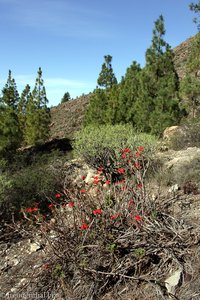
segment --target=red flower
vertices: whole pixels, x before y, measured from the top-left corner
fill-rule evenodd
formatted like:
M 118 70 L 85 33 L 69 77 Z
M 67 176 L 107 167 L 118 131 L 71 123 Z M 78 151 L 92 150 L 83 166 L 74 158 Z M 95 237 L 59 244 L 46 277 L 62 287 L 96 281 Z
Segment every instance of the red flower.
M 53 206 L 52 202 L 51 204 L 48 205 L 48 208 L 54 207 Z
M 141 153 L 137 151 L 135 154 L 136 157 L 140 157 L 141 155 Z
M 144 151 L 144 147 L 140 146 L 139 148 L 138 146 L 138 151 Z
M 126 149 L 120 150 L 122 151 L 120 152 L 129 153 L 132 151 L 128 148 L 124 148 Z
M 83 180 L 87 177 L 83 175 L 84 176 L 81 176 L 82 181 Z
M 140 188 L 138 189 L 142 188 L 142 184 L 140 182 L 138 185 L 137 183 L 137 188 Z
M 110 180 L 105 180 L 107 181 L 104 183 L 109 185 L 111 182 Z
M 135 201 L 131 199 L 130 201 L 129 199 L 128 205 L 129 207 L 135 204 L 134 202 Z
M 97 170 L 99 171 L 103 171 L 105 169 L 102 167 L 98 167 Z
M 117 172 L 120 173 L 120 174 L 125 172 L 125 170 L 126 169 L 121 168 L 117 169 Z
M 75 206 L 74 202 L 69 202 L 68 205 L 68 207 L 73 208 Z
M 36 212 L 38 209 L 39 208 L 36 207 L 32 208 L 32 212 Z
M 126 153 L 124 153 L 120 156 L 125 159 L 126 157 Z
M 32 213 L 33 211 L 33 209 L 31 208 L 27 208 L 26 207 L 25 212 Z
M 56 198 L 60 198 L 61 196 L 60 192 L 59 194 L 58 192 L 55 196 Z
M 90 227 L 85 223 L 83 223 L 80 228 L 82 230 L 86 230 Z
M 94 178 L 94 184 L 98 184 L 99 182 L 99 177 L 97 176 L 92 177 Z
M 135 161 L 134 166 L 136 169 L 140 169 L 141 167 L 139 163 L 137 161 L 136 163 Z
M 111 219 L 115 219 L 119 217 L 121 215 L 118 213 L 114 215 L 111 215 L 110 217 Z
M 82 193 L 86 193 L 86 190 L 85 189 L 81 189 L 80 192 Z
M 95 209 L 97 210 L 93 210 L 93 214 L 95 215 L 102 214 L 102 209 Z
M 144 219 L 140 216 L 138 215 L 134 217 L 136 221 L 140 221 Z

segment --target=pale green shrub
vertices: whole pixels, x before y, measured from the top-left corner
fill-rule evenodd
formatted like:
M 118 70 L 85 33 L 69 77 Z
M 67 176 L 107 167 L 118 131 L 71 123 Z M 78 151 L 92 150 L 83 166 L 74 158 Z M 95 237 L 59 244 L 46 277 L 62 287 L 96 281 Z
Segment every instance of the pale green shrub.
M 99 154 L 104 149 L 111 149 L 117 152 L 126 147 L 135 150 L 141 146 L 145 148 L 145 153 L 153 153 L 157 146 L 157 138 L 152 135 L 144 133 L 139 133 L 129 124 L 123 125 L 119 124 L 117 125 L 110 125 L 92 126 L 88 126 L 76 133 L 75 138 L 73 145 L 74 151 L 74 155 L 80 157 L 80 156 L 84 157 L 85 155 L 93 157 Z

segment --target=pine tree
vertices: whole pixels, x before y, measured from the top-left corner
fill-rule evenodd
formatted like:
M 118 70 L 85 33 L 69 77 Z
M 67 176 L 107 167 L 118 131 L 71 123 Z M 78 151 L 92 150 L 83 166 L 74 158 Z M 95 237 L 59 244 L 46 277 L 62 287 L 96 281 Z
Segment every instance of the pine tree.
M 84 122 L 84 126 L 91 125 L 89 124 L 96 125 L 105 124 L 106 122 L 106 112 L 108 104 L 108 94 L 106 90 L 98 88 L 96 88 L 90 98 L 90 102 L 87 110 L 85 115 Z
M 4 154 L 7 156 L 10 151 L 14 151 L 20 146 L 21 140 L 21 134 L 16 113 L 12 107 L 0 105 L 0 110 L 0 154 Z
M 17 111 L 18 118 L 20 129 L 22 133 L 23 137 L 25 133 L 26 116 L 26 113 L 27 105 L 30 99 L 31 95 L 31 89 L 29 85 L 27 84 L 24 90 L 22 91 L 20 99 L 18 104 Z
M 118 119 L 118 114 L 121 109 L 120 105 L 119 104 L 119 99 L 120 85 L 116 84 L 115 83 L 107 92 L 107 107 L 105 113 L 105 123 L 111 124 L 113 125 L 119 123 L 121 122 Z
M 36 145 L 39 139 L 40 124 L 39 120 L 39 116 L 38 112 L 39 110 L 36 104 L 33 100 L 33 98 L 32 93 L 28 100 L 26 107 L 26 116 L 24 132 L 24 136 L 25 144 L 30 145 Z
M 104 56 L 105 61 L 102 66 L 102 69 L 97 80 L 97 82 L 100 87 L 98 87 L 94 90 L 93 94 L 90 98 L 90 102 L 85 115 L 84 124 L 85 126 L 91 124 L 95 125 L 96 124 L 104 124 L 108 122 L 112 122 L 111 120 L 112 118 L 110 109 L 112 105 L 110 100 L 110 108 L 108 108 L 109 98 L 109 97 L 112 93 L 111 91 L 117 83 L 117 81 L 115 75 L 114 75 L 111 63 L 113 57 L 109 55 L 105 55 L 107 56 Z
M 134 118 L 135 112 L 135 103 L 138 98 L 139 84 L 139 76 L 141 69 L 139 63 L 138 65 L 136 61 L 133 61 L 132 65 L 127 69 L 125 76 L 122 80 L 120 85 L 119 94 L 119 102 L 118 104 L 119 108 L 117 112 L 116 118 L 118 123 L 132 123 L 133 127 L 135 124 Z
M 115 84 L 117 84 L 117 80 L 113 71 L 112 64 L 111 65 L 112 60 L 112 56 L 110 55 L 105 55 L 104 58 L 105 62 L 103 63 L 101 71 L 97 80 L 98 85 L 101 87 L 110 88 Z
M 2 91 L 1 103 L 4 105 L 11 107 L 15 110 L 16 110 L 19 100 L 19 93 L 18 93 L 16 84 L 14 78 L 12 78 L 11 70 L 9 70 L 7 82 L 5 85 L 5 86 Z
M 19 99 L 19 95 L 17 89 L 15 81 L 12 77 L 11 71 L 9 70 L 8 78 L 4 88 L 3 88 L 2 92 L 2 96 L 0 100 L 0 152 L 3 153 L 16 150 L 16 148 L 20 146 L 21 141 L 22 137 L 18 120 L 17 115 L 17 107 Z
M 46 96 L 46 91 L 44 85 L 44 83 L 42 77 L 42 71 L 40 67 L 38 71 L 38 77 L 37 75 L 35 86 L 32 93 L 30 98 L 30 94 L 27 104 L 26 113 L 25 132 L 24 136 L 26 144 L 34 144 L 41 143 L 48 139 L 49 135 L 50 114 L 50 110 L 47 106 L 48 100 Z
M 178 99 L 179 82 L 173 61 L 173 53 L 168 43 L 164 39 L 165 31 L 163 15 L 161 15 L 155 23 L 155 27 L 153 33 L 152 43 L 150 47 L 146 52 L 146 65 L 142 73 L 139 96 L 140 100 L 137 101 L 137 107 L 135 119 L 136 125 L 142 115 L 143 128 L 150 129 L 148 130 L 155 134 L 161 134 L 164 129 L 168 126 L 179 123 L 182 113 L 179 107 L 179 97 Z
M 61 100 L 61 104 L 64 103 L 68 102 L 71 98 L 69 92 L 66 92 L 63 96 Z
M 33 99 L 38 108 L 46 108 L 48 103 L 48 100 L 46 94 L 46 90 L 44 86 L 44 82 L 42 78 L 42 71 L 40 66 L 38 70 L 38 75 L 36 79 L 35 86 L 32 93 Z

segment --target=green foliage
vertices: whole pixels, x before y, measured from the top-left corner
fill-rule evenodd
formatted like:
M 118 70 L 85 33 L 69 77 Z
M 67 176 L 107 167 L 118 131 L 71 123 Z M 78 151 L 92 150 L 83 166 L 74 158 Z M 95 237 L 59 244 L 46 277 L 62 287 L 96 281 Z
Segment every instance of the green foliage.
M 13 151 L 20 145 L 21 141 L 21 132 L 19 126 L 17 115 L 13 108 L 11 107 L 5 107 L 1 106 L 0 109 L 0 137 L 1 135 L 0 144 L 0 153 L 3 154 L 5 153 L 7 156 L 9 151 Z
M 112 56 L 110 55 L 105 55 L 104 58 L 105 62 L 103 63 L 101 71 L 97 80 L 98 85 L 101 87 L 110 88 L 115 84 L 117 84 L 117 80 L 115 76 L 113 71 L 111 61 L 112 63 Z
M 106 111 L 108 104 L 108 93 L 107 91 L 103 89 L 97 88 L 93 93 L 91 97 L 90 96 L 90 101 L 89 105 L 85 114 L 84 123 L 85 126 L 91 124 L 97 124 L 95 125 L 101 124 L 105 124 L 106 122 Z
M 99 86 L 106 88 L 104 89 L 98 87 L 94 90 L 93 94 L 90 99 L 90 102 L 85 115 L 84 124 L 86 126 L 90 124 L 94 124 L 94 125 L 110 123 L 113 124 L 115 123 L 116 114 L 117 110 L 117 99 L 119 94 L 117 84 L 117 80 L 113 72 L 111 63 L 112 59 L 111 55 L 104 56 L 105 61 L 102 66 L 102 69 L 100 73 L 97 81 Z
M 22 92 L 18 105 L 17 110 L 19 125 L 21 131 L 23 135 L 23 141 L 24 139 L 25 131 L 26 121 L 27 105 L 29 102 L 32 96 L 31 93 L 30 86 L 27 84 L 25 88 Z
M 18 93 L 16 84 L 14 78 L 12 78 L 11 70 L 9 70 L 9 72 L 7 82 L 5 86 L 2 91 L 1 104 L 8 106 L 16 110 L 19 100 L 19 95 Z
M 26 144 L 31 145 L 35 145 L 43 142 L 47 140 L 49 136 L 50 113 L 50 111 L 47 107 L 48 101 L 46 97 L 46 93 L 44 85 L 43 86 L 42 71 L 40 67 L 38 71 L 38 76 L 36 79 L 35 87 L 31 96 L 28 91 L 28 101 L 26 104 L 26 117 L 24 129 L 24 139 Z
M 19 96 L 16 85 L 15 81 L 12 77 L 11 71 L 9 69 L 9 73 L 6 85 L 5 86 L 2 91 L 2 96 L 0 100 L 0 137 L 1 135 L 0 144 L 0 150 L 1 154 L 8 151 L 12 151 L 16 149 L 20 144 L 22 138 L 19 124 L 17 114 L 17 107 L 19 100 Z
M 94 158 L 96 154 L 97 155 L 106 148 L 112 149 L 116 152 L 125 147 L 129 147 L 133 150 L 142 145 L 148 153 L 148 151 L 152 151 L 155 149 L 157 140 L 154 136 L 142 133 L 137 133 L 134 128 L 130 124 L 122 125 L 119 124 L 117 125 L 87 126 L 75 135 L 75 140 L 73 146 L 75 155 L 84 157 L 85 155 L 89 155 Z
M 139 77 L 141 69 L 139 64 L 138 63 L 134 61 L 131 66 L 127 69 L 125 76 L 122 81 L 120 86 L 119 97 L 119 102 L 117 111 L 116 115 L 116 119 L 118 123 L 122 122 L 123 123 L 132 123 L 133 127 L 135 124 L 135 113 L 136 109 L 135 104 L 139 96 Z
M 179 123 L 182 116 L 182 112 L 179 107 L 179 97 L 178 99 L 179 81 L 174 67 L 173 58 L 173 53 L 170 49 L 170 46 L 165 42 L 164 37 L 165 32 L 163 15 L 155 22 L 155 27 L 153 31 L 153 35 L 151 47 L 146 52 L 146 65 L 140 74 L 140 83 L 139 87 L 138 98 L 135 103 L 135 124 L 144 131 L 159 135 L 161 134 L 166 127 Z
M 37 158 L 35 162 L 30 157 L 26 157 L 26 154 L 16 155 L 13 156 L 13 161 L 6 166 L 2 167 L 3 172 L 0 178 L 0 209 L 5 218 L 10 219 L 11 213 L 13 213 L 18 217 L 21 208 L 31 206 L 37 203 L 42 210 L 44 206 L 48 201 L 47 199 L 54 198 L 56 191 L 60 189 L 64 179 L 63 177 L 62 168 L 57 162 L 59 155 L 54 153 L 49 155 L 36 155 Z
M 61 100 L 61 104 L 67 102 L 71 99 L 69 92 L 66 92 L 63 96 Z
M 42 71 L 40 66 L 38 70 L 38 75 L 36 79 L 35 86 L 32 93 L 34 103 L 35 103 L 38 108 L 43 108 L 47 106 L 48 102 L 48 100 L 46 96 L 46 90 L 44 86 L 44 82 L 42 78 Z
M 115 125 L 113 124 L 119 123 L 118 113 L 120 112 L 122 108 L 120 106 L 119 100 L 120 86 L 116 84 L 117 85 L 113 85 L 107 92 L 107 106 L 105 106 L 105 123 Z M 103 124 L 102 122 L 101 124 Z

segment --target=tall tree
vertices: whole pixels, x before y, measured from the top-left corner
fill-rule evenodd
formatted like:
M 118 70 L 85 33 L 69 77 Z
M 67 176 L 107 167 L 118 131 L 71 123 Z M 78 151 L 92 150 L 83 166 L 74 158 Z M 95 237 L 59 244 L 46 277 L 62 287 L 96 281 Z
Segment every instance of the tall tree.
M 2 91 L 2 96 L 0 100 L 0 152 L 4 153 L 15 150 L 20 145 L 22 137 L 18 120 L 17 113 L 17 107 L 19 100 L 19 96 L 16 85 L 15 80 L 12 78 L 12 74 L 10 70 L 9 70 L 7 82 L 6 82 L 5 86 Z
M 29 145 L 33 145 L 37 144 L 40 139 L 39 134 L 40 136 L 40 129 L 39 114 L 39 110 L 34 101 L 33 98 L 32 93 L 30 97 L 28 100 L 26 107 L 26 115 L 24 132 L 24 136 L 25 144 Z
M 29 85 L 27 84 L 23 91 L 22 91 L 20 99 L 18 105 L 17 110 L 18 118 L 20 129 L 23 135 L 25 134 L 26 114 L 27 106 L 27 105 L 31 97 L 31 89 Z
M 179 107 L 179 97 L 178 99 L 179 82 L 177 74 L 175 70 L 173 59 L 173 53 L 168 43 L 164 39 L 165 32 L 164 19 L 162 15 L 156 20 L 153 32 L 152 44 L 146 52 L 146 65 L 142 73 L 140 89 L 139 95 L 140 93 L 141 102 L 137 101 L 137 107 L 135 119 L 139 119 L 141 113 L 143 116 L 144 128 L 149 128 L 152 133 L 157 134 L 161 134 L 165 127 L 179 123 L 181 116 L 181 111 Z
M 116 118 L 118 123 L 132 123 L 132 125 L 136 125 L 134 123 L 135 107 L 135 103 L 138 98 L 139 84 L 139 76 L 141 69 L 139 63 L 138 65 L 136 61 L 133 61 L 132 65 L 128 68 L 127 69 L 125 76 L 122 80 L 120 86 L 119 97 L 119 104 L 118 102 L 119 109 L 118 109 Z
M 46 90 L 44 85 L 44 81 L 42 77 L 42 70 L 40 66 L 38 70 L 38 75 L 35 82 L 35 86 L 32 93 L 33 99 L 38 108 L 43 108 L 47 107 L 48 101 L 46 94 Z
M 98 85 L 107 89 L 107 88 L 111 88 L 114 84 L 117 84 L 117 80 L 113 71 L 112 64 L 112 56 L 110 55 L 105 55 L 104 58 L 105 61 L 104 62 L 102 65 L 102 67 L 101 71 L 97 80 Z
M 17 90 L 17 86 L 16 85 L 15 80 L 12 76 L 11 70 L 9 70 L 7 82 L 6 82 L 5 86 L 2 91 L 1 103 L 4 105 L 11 107 L 15 110 L 16 110 L 19 100 L 19 94 Z
M 117 80 L 113 72 L 112 66 L 111 64 L 112 60 L 112 56 L 108 55 L 106 55 L 105 57 L 104 55 L 105 62 L 103 63 L 101 71 L 97 80 L 99 87 L 96 88 L 90 98 L 90 102 L 85 115 L 84 123 L 85 125 L 92 124 L 104 124 L 111 120 L 112 119 L 110 111 L 108 113 L 108 108 L 109 96 L 111 95 L 110 90 L 117 84 Z M 111 106 L 111 101 L 110 104 Z
M 50 110 L 47 106 L 48 100 L 46 96 L 46 91 L 44 86 L 44 82 L 42 78 L 42 72 L 41 68 L 39 68 L 38 73 L 38 75 L 36 79 L 35 85 L 30 98 L 30 94 L 27 104 L 26 111 L 25 134 L 25 140 L 26 144 L 34 144 L 41 143 L 48 139 L 49 135 L 50 114 Z
M 2 154 L 8 156 L 9 151 L 14 151 L 20 146 L 21 140 L 21 132 L 19 126 L 17 115 L 12 107 L 6 106 L 1 105 L 0 108 L 0 154 Z
M 84 125 L 86 126 L 90 124 L 97 125 L 106 123 L 106 112 L 108 104 L 108 93 L 106 90 L 98 88 L 96 88 L 90 98 L 90 102 L 85 115 L 84 121 Z

